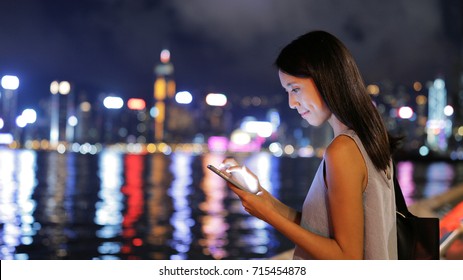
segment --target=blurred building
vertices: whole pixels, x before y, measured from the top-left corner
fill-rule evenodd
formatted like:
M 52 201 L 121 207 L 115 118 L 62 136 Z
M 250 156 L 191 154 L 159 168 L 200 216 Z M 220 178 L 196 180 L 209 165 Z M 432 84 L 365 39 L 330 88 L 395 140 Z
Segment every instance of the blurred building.
M 232 106 L 227 95 L 223 93 L 218 93 L 208 92 L 205 96 L 199 107 L 200 116 L 199 123 L 199 132 L 207 138 L 211 136 L 224 136 L 228 137 L 232 130 L 231 122 L 232 120 L 230 111 Z
M 171 142 L 175 143 L 188 142 L 192 141 L 197 131 L 197 116 L 192 107 L 191 109 L 186 106 L 182 106 L 179 104 L 172 103 L 169 107 L 169 117 L 166 123 L 168 134 L 167 139 Z
M 17 90 L 19 86 L 19 80 L 16 76 L 6 75 L 1 79 L 1 86 L 2 90 L 0 93 L 0 101 L 1 105 L 0 118 L 1 124 L 0 129 L 0 133 L 14 135 L 16 129 L 15 121 L 17 114 L 17 110 L 18 94 Z
M 95 127 L 95 120 L 92 114 L 94 109 L 91 103 L 86 99 L 85 95 L 79 95 L 78 103 L 75 109 L 76 111 L 76 115 L 78 122 L 75 129 L 75 142 L 80 143 L 93 143 L 97 142 L 98 136 L 97 130 Z
M 60 142 L 74 142 L 74 129 L 71 123 L 68 121 L 70 117 L 74 115 L 74 96 L 72 93 L 71 84 L 66 81 L 53 81 L 50 86 L 51 97 L 50 120 L 50 146 L 56 146 Z
M 144 99 L 138 98 L 130 98 L 127 102 L 127 110 L 125 111 L 122 125 L 127 131 L 126 143 L 147 143 L 149 138 L 149 128 L 152 123 L 150 120 L 149 115 L 146 109 L 146 103 Z
M 428 104 L 427 138 L 427 145 L 433 150 L 439 152 L 443 152 L 447 151 L 448 145 L 448 138 L 450 137 L 452 130 L 452 121 L 448 118 L 449 114 L 446 113 L 447 99 L 447 92 L 444 80 L 440 79 L 436 79 L 429 87 Z
M 154 71 L 156 76 L 154 84 L 154 129 L 154 142 L 162 142 L 166 140 L 166 119 L 170 117 L 168 110 L 170 105 L 172 102 L 175 92 L 175 82 L 173 77 L 174 67 L 170 60 L 170 51 L 166 49 L 161 51 L 160 58 L 160 63 L 155 67 Z

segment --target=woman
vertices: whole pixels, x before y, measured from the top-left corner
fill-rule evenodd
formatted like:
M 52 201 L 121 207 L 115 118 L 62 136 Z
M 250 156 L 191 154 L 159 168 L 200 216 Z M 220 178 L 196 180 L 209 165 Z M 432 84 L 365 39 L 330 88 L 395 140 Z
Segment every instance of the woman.
M 333 130 L 334 137 L 326 149 L 303 205 L 302 213 L 283 204 L 259 185 L 259 193 L 253 194 L 239 189 L 230 184 L 231 189 L 239 196 L 246 211 L 270 224 L 296 244 L 294 259 L 397 259 L 397 250 L 394 190 L 392 178 L 392 168 L 391 155 L 395 142 L 388 134 L 379 114 L 366 91 L 364 83 L 355 62 L 346 47 L 335 36 L 323 31 L 314 31 L 301 36 L 282 49 L 275 63 L 279 71 L 280 82 L 288 94 L 290 108 L 295 109 L 310 125 L 317 126 L 327 122 Z M 230 174 L 239 167 L 230 167 L 226 169 Z

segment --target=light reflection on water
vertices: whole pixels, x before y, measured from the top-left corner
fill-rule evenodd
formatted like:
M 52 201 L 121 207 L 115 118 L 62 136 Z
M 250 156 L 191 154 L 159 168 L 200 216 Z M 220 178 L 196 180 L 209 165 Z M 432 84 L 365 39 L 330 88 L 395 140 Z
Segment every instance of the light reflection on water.
M 403 193 L 407 206 L 421 199 L 434 196 L 443 193 L 459 182 L 456 174 L 456 170 L 461 163 L 459 165 L 455 165 L 445 162 L 434 162 L 429 164 L 420 162 L 405 161 L 397 163 L 397 177 Z
M 192 212 L 189 206 L 188 196 L 191 195 L 192 190 L 191 185 L 192 181 L 191 176 L 192 173 L 191 166 L 192 155 L 181 153 L 176 153 L 172 155 L 172 161 L 170 168 L 174 178 L 168 191 L 168 194 L 172 199 L 174 211 L 171 216 L 170 223 L 173 227 L 172 239 L 170 244 L 178 253 L 171 256 L 171 259 L 187 259 L 187 253 L 189 252 L 192 241 L 192 236 L 191 227 L 194 226 L 195 222 L 192 217 Z
M 36 161 L 36 153 L 29 151 L 25 151 L 18 153 L 10 150 L 0 149 L 0 222 L 1 226 L 0 239 L 0 259 L 27 259 L 27 254 L 16 254 L 16 247 L 22 244 L 29 245 L 33 242 L 32 238 L 40 228 L 39 224 L 35 222 L 33 215 L 37 203 L 32 199 L 33 192 L 36 185 L 35 167 Z
M 100 188 L 98 194 L 99 200 L 95 206 L 96 209 L 94 223 L 102 227 L 96 232 L 96 236 L 100 238 L 109 239 L 117 237 L 122 232 L 122 224 L 123 196 L 121 189 L 123 181 L 122 175 L 123 170 L 122 155 L 114 152 L 106 151 L 101 154 L 99 165 L 100 167 L 98 174 L 101 181 Z
M 222 155 L 206 154 L 202 162 L 201 167 L 204 174 L 199 188 L 204 192 L 204 200 L 199 204 L 199 208 L 203 214 L 200 218 L 201 230 L 201 235 L 203 236 L 199 241 L 199 245 L 203 248 L 202 253 L 205 255 L 209 255 L 214 259 L 222 259 L 229 256 L 225 247 L 228 245 L 227 230 L 230 228 L 226 221 L 227 211 L 225 207 L 224 202 L 227 196 L 226 184 L 221 178 L 211 172 L 208 171 L 206 167 L 208 164 L 212 164 L 216 166 L 222 162 L 224 158 Z
M 247 214 L 236 197 L 227 187 L 224 181 L 206 168 L 207 164 L 218 164 L 224 159 L 223 155 L 216 154 L 196 155 L 184 153 L 139 155 L 125 154 L 107 150 L 97 155 L 64 154 L 23 150 L 0 149 L 0 259 L 253 259 L 268 258 L 293 246 L 289 241 L 265 223 Z M 237 158 L 258 175 L 263 186 L 286 203 L 296 207 L 301 205 L 310 182 L 319 162 L 318 158 L 277 158 L 265 153 L 259 153 L 246 157 Z M 407 203 L 444 192 L 461 179 L 457 177 L 459 165 L 439 162 L 429 164 L 412 162 L 399 162 L 398 175 Z

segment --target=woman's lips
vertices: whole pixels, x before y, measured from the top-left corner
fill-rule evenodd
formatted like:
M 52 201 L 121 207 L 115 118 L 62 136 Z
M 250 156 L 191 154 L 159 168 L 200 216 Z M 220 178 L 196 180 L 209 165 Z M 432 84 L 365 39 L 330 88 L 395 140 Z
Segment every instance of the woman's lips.
M 306 111 L 301 113 L 300 112 L 301 117 L 303 117 L 309 114 L 310 112 L 311 111 Z

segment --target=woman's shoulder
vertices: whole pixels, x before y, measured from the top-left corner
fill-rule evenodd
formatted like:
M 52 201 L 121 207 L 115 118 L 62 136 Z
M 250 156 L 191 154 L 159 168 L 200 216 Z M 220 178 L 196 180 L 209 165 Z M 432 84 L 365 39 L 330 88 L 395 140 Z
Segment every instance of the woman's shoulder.
M 331 154 L 344 153 L 350 153 L 354 151 L 359 151 L 359 148 L 357 143 L 355 139 L 355 132 L 348 130 L 336 136 L 330 143 L 327 147 L 326 152 L 327 153 Z
M 354 134 L 349 132 L 347 133 L 342 133 L 335 137 L 327 147 L 324 155 L 325 161 L 333 163 L 336 165 L 340 165 L 344 166 L 349 165 L 355 165 L 361 163 L 365 164 L 365 160 L 363 154 L 359 145 L 355 139 Z
M 332 171 L 330 173 L 337 177 L 344 178 L 341 180 L 350 180 L 353 182 L 358 182 L 364 192 L 367 182 L 368 170 L 366 161 L 360 148 L 352 135 L 342 133 L 333 139 L 333 140 L 327 148 L 325 152 L 324 159 L 326 163 L 327 170 Z

